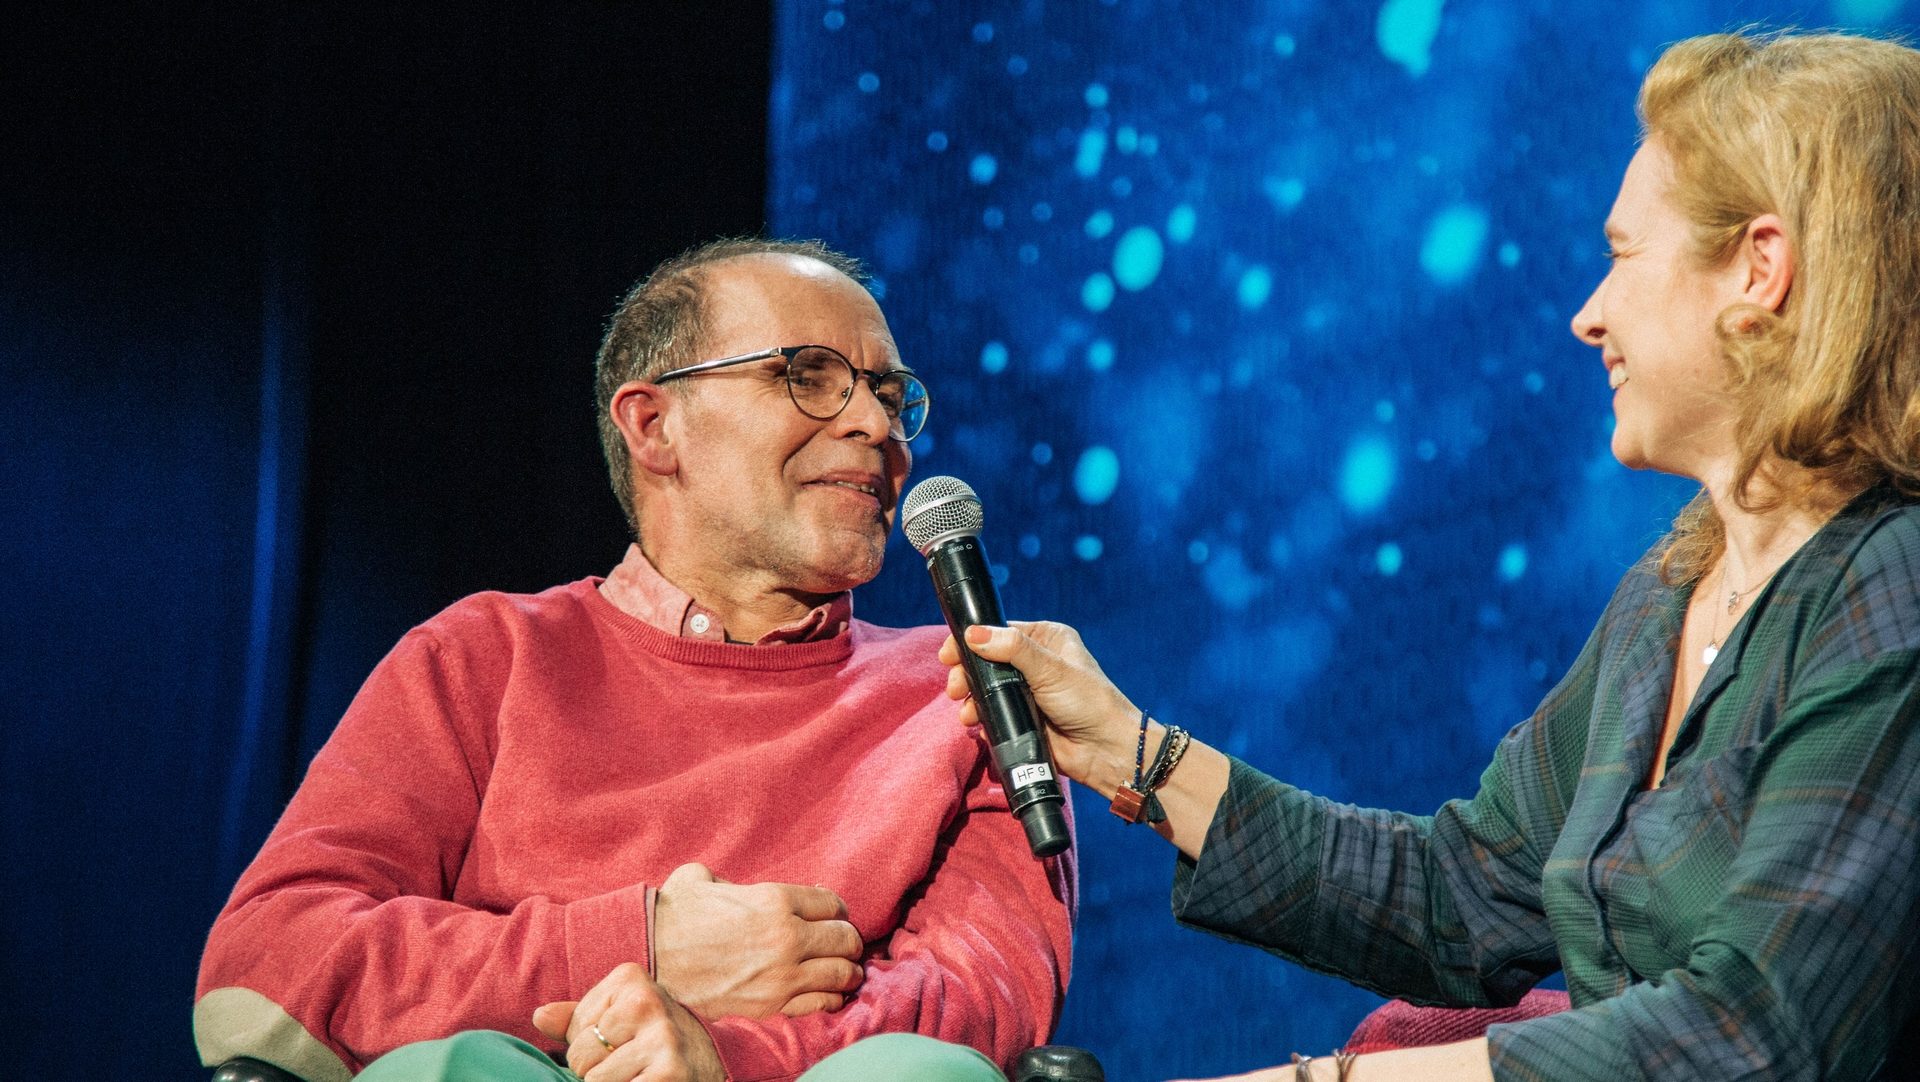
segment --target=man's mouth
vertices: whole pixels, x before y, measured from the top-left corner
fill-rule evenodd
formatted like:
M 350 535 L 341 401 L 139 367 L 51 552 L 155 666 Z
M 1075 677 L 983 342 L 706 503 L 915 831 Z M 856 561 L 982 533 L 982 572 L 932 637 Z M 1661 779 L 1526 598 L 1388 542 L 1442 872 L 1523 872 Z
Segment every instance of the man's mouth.
M 891 490 L 884 480 L 874 475 L 849 471 L 820 477 L 810 481 L 807 485 L 854 492 L 872 500 L 883 510 L 890 505 L 892 498 Z
M 1616 390 L 1625 385 L 1630 378 L 1623 362 L 1610 366 L 1607 371 L 1609 388 Z

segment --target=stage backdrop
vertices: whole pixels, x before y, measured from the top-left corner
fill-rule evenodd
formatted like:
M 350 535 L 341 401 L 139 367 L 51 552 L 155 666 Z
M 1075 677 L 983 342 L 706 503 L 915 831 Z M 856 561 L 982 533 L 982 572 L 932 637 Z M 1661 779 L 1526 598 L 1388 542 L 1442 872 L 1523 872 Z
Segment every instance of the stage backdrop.
M 1617 4 L 1103 0 L 950 4 L 791 0 L 780 5 L 772 109 L 770 219 L 778 233 L 820 236 L 868 259 L 907 363 L 926 375 L 935 405 L 929 433 L 914 445 L 917 477 L 953 473 L 980 491 L 1009 616 L 1070 621 L 1134 699 L 1228 752 L 1333 799 L 1425 812 L 1471 793 L 1501 734 L 1525 717 L 1578 651 L 1618 577 L 1657 536 L 1693 486 L 1624 470 L 1609 456 L 1609 393 L 1598 353 L 1571 338 L 1567 321 L 1606 269 L 1601 226 L 1635 142 L 1635 88 L 1664 42 L 1762 19 L 1797 19 L 1886 29 L 1902 5 L 1873 0 L 1792 9 L 1666 0 Z M 1084 889 L 1073 981 L 1058 1039 L 1095 1048 L 1118 1080 L 1243 1071 L 1338 1045 L 1378 997 L 1174 924 L 1167 909 L 1173 851 L 1143 829 L 1126 829 L 1084 792 L 1077 802 Z M 864 616 L 915 623 L 938 619 L 919 560 L 899 541 L 882 580 L 859 603 Z

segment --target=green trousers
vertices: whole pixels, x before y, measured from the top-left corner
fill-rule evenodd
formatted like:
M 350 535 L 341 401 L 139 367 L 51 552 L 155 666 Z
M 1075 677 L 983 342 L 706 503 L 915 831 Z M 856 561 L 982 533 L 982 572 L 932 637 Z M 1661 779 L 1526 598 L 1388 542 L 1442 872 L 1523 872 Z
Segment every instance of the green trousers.
M 357 1077 L 357 1082 L 577 1082 L 576 1076 L 533 1046 L 517 1038 L 495 1031 L 466 1031 L 447 1038 L 405 1045 L 379 1058 Z M 820 1061 L 801 1076 L 798 1082 L 870 1082 L 876 1078 L 906 1082 L 1005 1082 L 1005 1077 L 984 1055 L 973 1049 L 913 1034 L 894 1033 L 875 1036 L 858 1042 Z

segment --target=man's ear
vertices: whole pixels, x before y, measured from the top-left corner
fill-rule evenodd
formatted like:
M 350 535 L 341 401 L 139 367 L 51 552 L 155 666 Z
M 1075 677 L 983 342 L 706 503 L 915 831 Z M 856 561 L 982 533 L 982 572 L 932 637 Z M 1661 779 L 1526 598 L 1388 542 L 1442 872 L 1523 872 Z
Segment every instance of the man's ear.
M 1742 300 L 1773 312 L 1779 313 L 1789 295 L 1795 270 L 1795 253 L 1779 216 L 1770 213 L 1759 216 L 1748 225 L 1741 243 L 1739 258 L 1745 267 L 1747 281 Z
M 640 381 L 629 381 L 617 389 L 609 405 L 610 418 L 622 434 L 632 461 L 647 472 L 662 476 L 677 473 L 677 450 L 667 431 L 666 420 L 674 404 L 669 394 L 657 385 Z

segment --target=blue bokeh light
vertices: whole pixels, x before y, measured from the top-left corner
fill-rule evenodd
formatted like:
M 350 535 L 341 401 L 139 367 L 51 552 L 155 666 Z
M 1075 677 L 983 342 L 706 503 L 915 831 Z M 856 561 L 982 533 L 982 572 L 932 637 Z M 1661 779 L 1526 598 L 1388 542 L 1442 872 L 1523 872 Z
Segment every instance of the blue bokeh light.
M 1380 8 L 1376 23 L 1376 41 L 1383 55 L 1399 64 L 1414 76 L 1425 75 L 1431 64 L 1431 47 L 1440 27 L 1444 0 L 1387 0 Z
M 1082 132 L 1079 138 L 1074 164 L 1075 173 L 1084 178 L 1090 178 L 1098 175 L 1101 170 L 1108 139 L 1105 131 L 1098 128 L 1089 128 Z
M 1340 468 L 1338 487 L 1341 499 L 1348 509 L 1357 513 L 1369 513 L 1380 509 L 1393 489 L 1397 471 L 1394 453 L 1384 441 L 1373 438 L 1364 438 L 1352 444 Z
M 1448 208 L 1435 216 L 1428 228 L 1420 253 L 1420 265 L 1435 282 L 1451 285 L 1462 282 L 1477 268 L 1488 229 L 1486 215 L 1475 207 L 1461 205 Z
M 1507 582 L 1517 581 L 1525 574 L 1528 566 L 1528 553 L 1525 546 L 1517 542 L 1509 544 L 1502 549 L 1498 558 L 1497 571 L 1500 578 Z
M 1084 306 L 1091 312 L 1105 312 L 1113 303 L 1116 293 L 1116 286 L 1114 280 L 1104 272 L 1096 272 L 1088 277 L 1084 282 L 1081 289 L 1081 299 Z
M 1265 305 L 1272 293 L 1273 277 L 1271 272 L 1266 266 L 1256 265 L 1247 268 L 1240 276 L 1235 292 L 1238 304 L 1244 309 L 1257 309 Z
M 1874 29 L 1886 26 L 1905 6 L 1904 0 L 1833 0 L 1834 18 L 1840 25 L 1863 29 Z
M 1262 189 L 1276 208 L 1282 211 L 1291 211 L 1301 203 L 1306 193 L 1305 181 L 1297 177 L 1285 177 L 1269 176 L 1262 181 Z
M 1083 450 L 1074 472 L 1074 488 L 1081 502 L 1090 505 L 1103 504 L 1112 497 L 1120 480 L 1120 462 L 1115 452 L 1105 446 L 1095 445 Z
M 1006 345 L 998 340 L 992 340 L 984 344 L 980 353 L 980 365 L 982 370 L 989 374 L 997 374 L 1006 370 L 1011 356 Z
M 1107 371 L 1113 367 L 1117 352 L 1113 342 L 1103 338 L 1092 341 L 1087 348 L 1086 359 L 1088 367 L 1095 371 Z
M 1398 574 L 1404 564 L 1404 554 L 1401 546 L 1393 542 L 1384 542 L 1375 551 L 1375 565 L 1380 574 L 1390 577 Z
M 1185 244 L 1193 239 L 1197 226 L 1198 216 L 1192 205 L 1183 203 L 1174 207 L 1169 213 L 1166 228 L 1167 239 L 1172 243 Z
M 1120 287 L 1135 292 L 1145 289 L 1158 277 L 1164 260 L 1165 248 L 1159 234 L 1150 227 L 1136 226 L 1123 233 L 1116 246 L 1113 258 L 1113 278 Z

